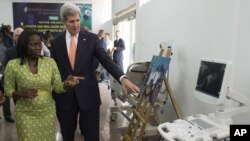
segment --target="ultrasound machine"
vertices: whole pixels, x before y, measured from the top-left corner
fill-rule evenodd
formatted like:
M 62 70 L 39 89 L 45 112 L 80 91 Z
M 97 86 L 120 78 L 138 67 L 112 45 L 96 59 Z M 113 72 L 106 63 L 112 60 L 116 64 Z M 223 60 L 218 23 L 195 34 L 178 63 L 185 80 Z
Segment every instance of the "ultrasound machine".
M 230 79 L 231 72 L 232 68 L 232 63 L 228 61 L 224 61 L 209 59 L 201 59 L 200 67 L 195 88 L 194 95 L 196 97 L 200 100 L 207 103 L 211 104 L 216 105 L 217 109 L 216 109 L 215 113 L 211 113 L 207 115 L 199 114 L 187 117 L 183 119 L 178 119 L 170 123 L 170 122 L 163 123 L 158 126 L 158 130 L 161 136 L 167 141 L 207 141 L 222 140 L 226 141 L 230 140 L 229 135 L 230 132 L 229 125 L 233 123 L 232 116 L 241 113 L 249 111 L 249 99 L 235 91 L 231 88 Z M 236 103 L 233 107 L 232 102 Z

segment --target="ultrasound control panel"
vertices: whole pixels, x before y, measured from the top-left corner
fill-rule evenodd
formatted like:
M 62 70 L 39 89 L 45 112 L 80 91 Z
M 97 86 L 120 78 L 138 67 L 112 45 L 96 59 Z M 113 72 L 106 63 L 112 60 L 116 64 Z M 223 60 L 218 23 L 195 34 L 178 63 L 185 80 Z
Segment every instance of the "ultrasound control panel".
M 162 137 L 166 139 L 168 141 L 210 141 L 223 139 L 223 140 L 228 137 L 229 137 L 229 126 L 214 121 L 208 118 L 207 116 L 203 115 L 197 115 L 195 116 L 191 116 L 186 118 L 182 120 L 180 119 L 174 121 L 173 123 L 169 123 L 169 122 L 161 124 L 158 126 L 158 130 Z

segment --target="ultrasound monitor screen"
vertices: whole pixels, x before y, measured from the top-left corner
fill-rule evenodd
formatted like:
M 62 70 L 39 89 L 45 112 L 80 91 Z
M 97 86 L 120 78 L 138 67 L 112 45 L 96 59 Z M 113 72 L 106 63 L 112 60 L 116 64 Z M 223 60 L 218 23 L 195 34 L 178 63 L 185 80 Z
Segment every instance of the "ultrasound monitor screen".
M 196 85 L 196 90 L 211 96 L 217 98 L 219 98 L 219 92 L 220 94 L 222 84 L 225 71 L 226 65 L 226 64 L 214 62 L 206 61 L 201 61 L 198 77 Z

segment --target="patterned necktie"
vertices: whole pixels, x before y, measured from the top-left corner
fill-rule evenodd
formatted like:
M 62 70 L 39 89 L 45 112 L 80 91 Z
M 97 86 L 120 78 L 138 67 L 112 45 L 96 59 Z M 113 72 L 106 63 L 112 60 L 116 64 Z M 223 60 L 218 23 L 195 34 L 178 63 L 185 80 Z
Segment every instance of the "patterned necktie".
M 75 57 L 76 51 L 76 47 L 75 38 L 74 40 L 75 36 L 71 35 L 70 45 L 69 54 L 69 58 L 72 69 L 74 69 Z

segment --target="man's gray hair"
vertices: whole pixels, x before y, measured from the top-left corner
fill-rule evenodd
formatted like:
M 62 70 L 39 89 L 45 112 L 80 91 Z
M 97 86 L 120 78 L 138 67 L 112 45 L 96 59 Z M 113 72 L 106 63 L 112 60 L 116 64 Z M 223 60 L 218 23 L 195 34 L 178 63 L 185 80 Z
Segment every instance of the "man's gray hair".
M 14 34 L 13 32 L 14 35 L 17 34 L 18 31 L 20 33 L 25 30 L 21 27 L 18 27 L 14 29 Z
M 65 3 L 60 9 L 60 16 L 62 21 L 64 22 L 66 21 L 68 16 L 73 16 L 79 14 L 80 17 L 80 8 L 76 5 L 72 3 Z

